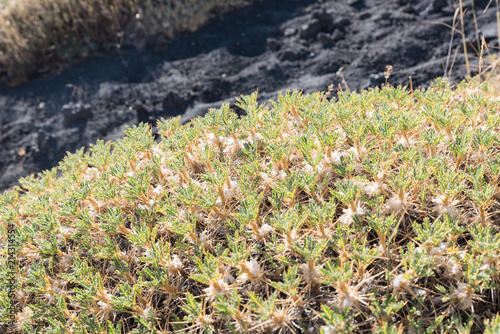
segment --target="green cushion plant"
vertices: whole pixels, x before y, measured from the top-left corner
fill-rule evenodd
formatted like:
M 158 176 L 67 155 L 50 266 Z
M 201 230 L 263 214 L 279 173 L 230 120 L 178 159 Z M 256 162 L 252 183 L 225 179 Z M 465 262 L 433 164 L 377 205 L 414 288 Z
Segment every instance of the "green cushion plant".
M 86 153 L 83 149 L 67 156 L 57 168 L 21 180 L 21 186 L 0 196 L 0 280 L 10 282 L 0 292 L 0 323 L 11 333 L 131 333 L 201 332 L 278 333 L 301 332 L 453 333 L 478 332 L 498 333 L 500 327 L 499 308 L 500 246 L 499 183 L 500 179 L 499 92 L 475 78 L 452 89 L 445 79 L 438 79 L 430 89 L 412 92 L 400 87 L 383 87 L 357 93 L 342 93 L 330 101 L 325 93 L 286 92 L 268 106 L 257 103 L 257 93 L 241 98 L 238 104 L 248 115 L 240 118 L 225 104 L 181 127 L 179 118 L 158 121 L 160 138 L 156 142 L 147 124 L 127 129 L 125 137 L 114 143 L 99 141 Z M 15 321 L 7 327 L 11 315 Z

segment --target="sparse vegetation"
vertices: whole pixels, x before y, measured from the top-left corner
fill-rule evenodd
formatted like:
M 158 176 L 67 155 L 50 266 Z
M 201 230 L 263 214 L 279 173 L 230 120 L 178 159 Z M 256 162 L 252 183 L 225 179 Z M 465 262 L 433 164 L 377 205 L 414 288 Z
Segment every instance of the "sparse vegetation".
M 241 98 L 238 104 L 248 115 L 240 118 L 226 105 L 181 127 L 179 118 L 158 121 L 161 136 L 157 142 L 146 124 L 127 129 L 125 138 L 114 143 L 98 141 L 87 154 L 82 150 L 67 156 L 57 168 L 22 180 L 22 187 L 4 193 L 0 198 L 1 252 L 7 254 L 9 224 L 15 232 L 16 273 L 9 276 L 6 256 L 2 256 L 0 276 L 3 282 L 13 277 L 15 284 L 16 319 L 10 333 L 102 333 L 205 332 L 278 333 L 301 332 L 343 333 L 360 332 L 393 333 L 436 333 L 499 332 L 500 232 L 499 199 L 500 169 L 500 93 L 477 78 L 450 88 L 446 80 L 438 78 L 431 89 L 410 91 L 400 87 L 383 87 L 357 93 L 340 93 L 337 99 L 327 100 L 325 92 L 306 95 L 289 91 L 269 106 L 259 105 L 255 94 Z M 11 302 L 5 290 L 1 290 L 0 303 L 6 306 Z M 0 310 L 1 324 L 9 317 L 7 306 Z
M 149 36 L 159 34 L 170 37 L 182 32 L 194 31 L 202 25 L 215 13 L 221 13 L 231 8 L 245 4 L 248 0 L 188 0 L 184 1 L 164 0 L 159 1 L 119 0 L 26 0 L 24 1 L 0 1 L 0 80 L 15 84 L 26 80 L 34 74 L 51 71 L 76 59 L 82 58 L 104 45 L 116 46 L 125 43 L 143 44 Z

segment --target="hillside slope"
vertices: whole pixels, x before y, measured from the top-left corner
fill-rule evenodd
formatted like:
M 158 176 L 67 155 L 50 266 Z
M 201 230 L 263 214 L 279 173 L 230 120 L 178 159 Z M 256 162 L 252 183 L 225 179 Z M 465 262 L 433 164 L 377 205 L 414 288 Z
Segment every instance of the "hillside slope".
M 127 128 L 125 137 L 113 143 L 99 141 L 87 154 L 81 150 L 66 157 L 56 169 L 22 180 L 22 191 L 6 191 L 0 198 L 0 281 L 5 282 L 0 293 L 0 331 L 7 333 L 182 333 L 186 332 L 213 333 L 430 333 L 499 333 L 500 231 L 500 92 L 476 80 L 451 90 L 442 78 L 431 89 L 411 91 L 392 87 L 338 95 L 338 101 L 329 101 L 324 93 L 305 95 L 293 91 L 282 95 L 268 107 L 259 104 L 255 93 L 236 102 L 248 115 L 240 118 L 226 104 L 182 126 L 180 117 L 158 121 L 159 139 L 156 143 L 149 125 Z

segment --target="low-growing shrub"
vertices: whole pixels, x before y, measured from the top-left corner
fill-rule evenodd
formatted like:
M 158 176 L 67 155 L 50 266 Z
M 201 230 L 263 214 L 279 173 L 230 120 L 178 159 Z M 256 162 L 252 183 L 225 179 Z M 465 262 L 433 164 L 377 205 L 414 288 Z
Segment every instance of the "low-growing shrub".
M 99 141 L 86 153 L 83 149 L 67 156 L 57 168 L 21 180 L 21 186 L 0 196 L 1 240 L 0 279 L 10 283 L 11 291 L 3 284 L 0 296 L 0 323 L 8 333 L 164 333 L 168 332 L 311 333 L 432 333 L 499 332 L 500 232 L 499 198 L 500 166 L 500 94 L 477 78 L 451 89 L 445 79 L 438 79 L 431 89 L 410 92 L 400 87 L 383 87 L 357 93 L 342 93 L 330 101 L 325 93 L 286 92 L 268 106 L 257 103 L 257 93 L 241 98 L 238 105 L 248 114 L 240 118 L 225 104 L 181 127 L 179 118 L 158 121 L 160 137 L 156 142 L 148 125 L 127 128 L 126 137 L 114 143 Z

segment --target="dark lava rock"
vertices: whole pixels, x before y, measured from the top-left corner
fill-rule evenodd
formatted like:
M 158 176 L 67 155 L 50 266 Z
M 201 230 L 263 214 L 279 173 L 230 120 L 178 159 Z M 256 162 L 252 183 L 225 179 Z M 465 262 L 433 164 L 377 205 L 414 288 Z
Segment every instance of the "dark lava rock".
M 416 12 L 414 6 L 410 3 L 406 5 L 405 5 L 402 10 L 403 13 L 410 14 L 415 14 Z
M 318 34 L 318 39 L 322 44 L 324 46 L 331 46 L 335 44 L 335 42 L 331 34 L 321 32 L 321 33 Z
M 428 7 L 426 8 L 425 12 L 430 13 L 438 13 L 444 8 L 448 5 L 448 4 L 447 0 L 432 0 Z
M 154 44 L 154 51 L 158 53 L 166 50 L 168 46 L 168 41 L 162 36 L 158 36 Z
M 497 39 L 498 39 L 497 24 L 496 22 L 492 22 L 487 24 L 481 25 L 479 27 L 478 32 L 480 39 L 481 40 L 484 36 L 484 40 L 488 43 Z M 473 44 L 477 44 L 477 38 L 474 33 L 474 35 L 471 39 Z
M 329 31 L 332 27 L 333 22 L 333 18 L 331 14 L 327 13 L 326 10 L 322 9 L 324 10 L 318 11 L 313 13 L 313 19 L 317 19 L 320 23 L 321 27 L 321 31 Z
M 345 38 L 345 33 L 337 29 L 331 34 L 325 33 L 319 33 L 318 36 L 318 40 L 325 46 L 331 46 L 335 44 L 337 42 Z
M 337 29 L 341 30 L 345 32 L 348 27 L 351 23 L 351 20 L 345 17 L 342 17 L 335 20 L 334 21 L 332 27 L 332 29 Z
M 187 105 L 189 101 L 187 97 L 176 91 L 171 91 L 166 94 L 166 95 L 163 100 L 163 107 L 167 109 L 170 108 L 179 108 Z
M 286 28 L 283 34 L 285 37 L 289 37 L 295 35 L 297 33 L 297 29 L 292 27 L 288 27 L 290 28 Z
M 32 134 L 31 138 L 29 139 L 29 143 L 27 147 L 29 148 L 29 151 L 35 155 L 39 155 L 40 154 L 47 148 L 47 144 L 49 139 L 49 135 L 44 131 L 42 130 L 38 130 L 37 132 Z
M 301 26 L 300 37 L 300 38 L 305 39 L 311 39 L 316 37 L 319 32 L 321 32 L 321 28 L 322 28 L 321 22 L 317 19 L 312 19 L 312 20 L 305 24 Z
M 302 46 L 296 45 L 294 45 L 286 49 L 282 50 L 277 53 L 277 57 L 282 61 L 296 61 L 302 59 L 307 56 L 308 53 L 306 48 Z
M 268 38 L 267 41 L 267 45 L 269 50 L 272 51 L 277 51 L 281 48 L 281 44 L 277 39 L 273 38 Z
M 351 6 L 357 9 L 361 9 L 361 8 L 365 7 L 365 1 L 363 0 L 348 0 L 347 2 L 349 6 Z
M 65 124 L 68 125 L 80 120 L 86 119 L 92 114 L 91 109 L 91 104 L 83 104 L 80 102 L 77 103 L 69 103 L 62 106 L 61 111 L 63 112 Z
M 231 84 L 227 80 L 216 78 L 208 80 L 207 81 L 200 94 L 200 98 L 202 102 L 209 103 L 219 101 L 224 98 L 222 97 L 227 95 L 231 88 Z
M 345 33 L 342 31 L 338 29 L 336 29 L 332 34 L 332 39 L 336 42 L 345 38 Z
M 150 111 L 146 107 L 141 101 L 137 100 L 134 104 L 134 110 L 138 113 L 147 113 Z

